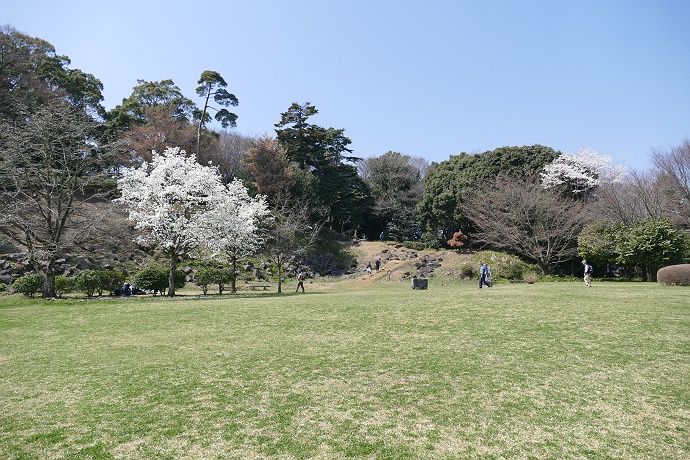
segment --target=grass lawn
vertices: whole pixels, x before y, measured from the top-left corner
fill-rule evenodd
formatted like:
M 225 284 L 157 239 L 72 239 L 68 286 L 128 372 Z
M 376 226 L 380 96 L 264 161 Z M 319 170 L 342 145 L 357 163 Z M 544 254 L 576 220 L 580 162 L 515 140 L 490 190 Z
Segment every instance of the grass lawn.
M 582 283 L 502 284 L 479 290 L 474 283 L 447 285 L 433 283 L 428 290 L 412 290 L 407 283 L 379 282 L 360 287 L 322 286 L 305 294 L 259 292 L 202 299 L 195 297 L 48 301 L 0 297 L 0 459 L 124 459 L 379 458 L 690 459 L 690 289 L 646 283 L 597 283 L 589 290 Z

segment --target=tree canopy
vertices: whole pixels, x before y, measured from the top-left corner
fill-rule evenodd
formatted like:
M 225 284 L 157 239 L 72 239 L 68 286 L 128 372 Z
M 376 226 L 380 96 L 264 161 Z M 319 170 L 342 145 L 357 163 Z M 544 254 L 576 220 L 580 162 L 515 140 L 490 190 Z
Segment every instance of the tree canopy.
M 218 228 L 217 219 L 227 219 L 228 215 L 221 215 L 228 211 L 226 207 L 228 193 L 216 169 L 199 164 L 193 154 L 189 155 L 177 148 L 169 148 L 161 154 L 154 152 L 151 163 L 144 162 L 140 167 L 125 170 L 117 185 L 122 195 L 114 201 L 124 204 L 129 212 L 129 219 L 134 222 L 136 228 L 144 231 L 139 242 L 159 244 L 168 257 L 170 265 L 170 285 L 169 296 L 175 296 L 175 282 L 174 275 L 179 259 L 190 251 L 197 248 L 218 237 L 212 230 Z
M 500 176 L 520 180 L 539 173 L 545 166 L 559 155 L 553 149 L 539 145 L 518 147 L 504 147 L 474 155 L 463 153 L 451 156 L 449 160 L 431 166 L 424 179 L 424 194 L 419 208 L 420 218 L 424 227 L 434 233 L 441 229 L 448 239 L 458 230 L 467 234 L 472 232 L 471 223 L 463 209 L 462 203 L 477 190 L 494 181 Z
M 490 245 L 491 247 L 504 249 L 537 264 L 544 274 L 552 273 L 557 264 L 572 259 L 577 253 L 577 238 L 581 230 L 589 222 L 589 214 L 584 203 L 563 197 L 557 192 L 543 189 L 534 176 L 520 181 L 503 177 L 498 179 L 491 184 L 478 189 L 463 204 L 463 209 L 477 229 L 474 233 L 469 234 L 469 239 Z

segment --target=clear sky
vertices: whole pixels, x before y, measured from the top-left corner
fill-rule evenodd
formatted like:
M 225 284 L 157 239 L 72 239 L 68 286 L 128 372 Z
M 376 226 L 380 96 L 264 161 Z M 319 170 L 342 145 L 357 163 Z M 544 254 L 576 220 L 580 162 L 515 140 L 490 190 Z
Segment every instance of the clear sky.
M 194 91 L 202 70 L 218 70 L 239 100 L 237 132 L 249 135 L 274 134 L 274 126 L 292 102 L 310 102 L 321 112 L 310 120 L 324 127 L 344 128 L 357 157 L 379 156 L 390 150 L 439 162 L 461 152 L 478 153 L 504 146 L 542 144 L 570 154 L 585 146 L 639 171 L 650 168 L 650 152 L 679 145 L 690 133 L 690 0 L 289 0 L 185 0 L 120 0 L 113 2 L 86 0 L 18 0 L 2 2 L 0 22 L 27 34 L 47 40 L 72 60 L 72 66 L 98 77 L 104 84 L 105 108 L 110 109 L 130 95 L 139 78 L 153 82 L 171 78 L 186 96 L 201 104 Z

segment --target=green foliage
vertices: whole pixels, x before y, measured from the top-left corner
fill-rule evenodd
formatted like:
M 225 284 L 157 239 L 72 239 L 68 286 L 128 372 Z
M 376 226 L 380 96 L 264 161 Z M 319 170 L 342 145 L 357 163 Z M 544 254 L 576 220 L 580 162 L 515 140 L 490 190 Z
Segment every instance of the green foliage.
M 326 165 L 314 173 L 318 180 L 317 192 L 319 201 L 315 209 L 323 209 L 319 217 L 326 222 L 331 229 L 347 230 L 360 227 L 366 220 L 373 205 L 373 201 L 368 185 L 357 173 L 356 166 L 341 164 L 336 166 Z
M 620 264 L 627 266 L 638 267 L 645 270 L 645 277 L 653 278 L 656 270 L 660 267 L 684 261 L 688 248 L 688 237 L 667 219 L 659 219 L 653 218 L 640 221 L 632 225 L 627 225 L 621 222 L 596 222 L 584 228 L 578 239 L 578 254 L 597 265 Z
M 148 268 L 142 270 L 135 274 L 133 283 L 136 288 L 153 291 L 154 295 L 159 291 L 163 296 L 169 287 L 169 270 L 166 268 Z M 180 289 L 184 287 L 186 283 L 186 274 L 180 270 L 176 270 L 174 274 L 175 278 L 175 288 Z
M 604 266 L 609 263 L 613 263 L 619 259 L 619 248 L 620 242 L 628 230 L 627 226 L 621 222 L 598 221 L 586 226 L 578 237 L 578 253 L 582 257 L 596 265 Z
M 405 247 L 409 249 L 418 250 L 432 249 L 426 241 L 411 241 L 407 240 L 409 241 L 404 241 L 400 244 Z
M 57 297 L 62 297 L 63 294 L 71 292 L 76 288 L 76 282 L 75 278 L 59 275 L 55 277 L 55 289 Z
M 317 219 L 325 222 L 331 229 L 350 230 L 359 227 L 368 215 L 373 203 L 368 185 L 358 176 L 356 168 L 345 162 L 358 160 L 348 155 L 352 151 L 347 147 L 352 141 L 344 135 L 344 129 L 326 128 L 308 123 L 308 118 L 319 111 L 309 103 L 301 105 L 294 102 L 286 112 L 281 114 L 281 121 L 275 125 L 277 138 L 284 148 L 287 159 L 297 165 L 305 174 L 294 174 L 293 177 L 297 183 L 294 190 L 299 193 L 301 200 L 309 202 Z
M 16 292 L 20 293 L 28 297 L 33 297 L 37 293 L 41 291 L 43 286 L 43 277 L 38 274 L 26 274 L 16 279 L 12 285 L 12 289 Z
M 121 288 L 127 278 L 125 274 L 121 272 L 113 270 L 104 270 L 99 272 L 100 283 L 99 284 L 99 296 L 103 291 L 107 291 L 111 295 L 115 295 L 116 291 Z
M 174 274 L 175 288 L 177 289 L 181 289 L 185 287 L 187 281 L 185 272 L 181 270 L 175 270 Z M 168 273 L 167 270 L 166 273 Z
M 459 269 L 459 273 L 462 277 L 471 278 L 469 279 L 475 278 L 475 275 L 479 274 L 478 273 L 478 269 L 475 268 L 475 264 L 467 263 L 465 263 L 460 265 Z
M 424 179 L 424 195 L 419 206 L 420 218 L 424 228 L 443 229 L 445 239 L 450 238 L 454 232 L 459 230 L 466 234 L 471 234 L 471 224 L 462 211 L 461 204 L 468 196 L 500 176 L 515 178 L 522 178 L 538 174 L 543 168 L 560 154 L 549 147 L 537 145 L 518 147 L 503 147 L 477 155 L 461 154 L 451 156 L 449 160 L 442 162 L 429 170 Z
M 321 227 L 319 234 L 314 246 L 313 251 L 308 252 L 311 258 L 318 259 L 325 259 L 331 263 L 331 267 L 327 267 L 317 264 L 313 267 L 316 271 L 320 271 L 325 268 L 329 268 L 337 270 L 342 270 L 355 267 L 357 263 L 357 259 L 356 255 L 342 244 L 343 239 L 342 235 L 326 227 Z M 331 261 L 329 256 L 333 256 Z
M 0 294 L 5 294 L 7 291 L 7 284 L 3 283 L 0 283 Z
M 101 114 L 105 111 L 101 105 L 103 85 L 97 78 L 78 69 L 70 69 L 71 60 L 66 55 L 58 55 L 54 46 L 45 40 L 21 33 L 9 26 L 2 26 L 0 30 L 0 48 L 2 52 L 2 61 L 0 65 L 1 80 L 0 101 L 0 119 L 7 120 L 21 118 L 19 111 L 23 109 L 33 110 L 55 98 L 64 98 L 71 104 Z
M 366 160 L 367 175 L 366 180 L 370 188 L 374 203 L 373 214 L 376 219 L 374 228 L 370 225 L 366 232 L 374 234 L 376 229 L 383 229 L 388 237 L 397 241 L 412 240 L 419 229 L 417 219 L 416 208 L 421 200 L 423 193 L 420 168 L 410 163 L 412 160 L 409 156 L 390 151 L 379 157 Z
M 169 283 L 168 272 L 166 269 L 156 268 L 147 268 L 140 271 L 135 274 L 133 282 L 136 287 L 143 290 L 152 290 L 155 296 L 157 292 L 164 294 L 168 287 Z
M 400 242 L 404 247 L 416 250 L 433 249 L 439 249 L 442 247 L 441 242 L 436 236 L 434 232 L 430 231 L 423 233 L 420 239 L 411 241 L 412 240 L 407 240 Z
M 134 87 L 131 95 L 105 115 L 105 129 L 113 135 L 129 129 L 134 125 L 143 126 L 149 122 L 146 113 L 147 109 L 154 108 L 167 107 L 171 109 L 174 117 L 180 120 L 191 120 L 196 106 L 192 101 L 184 96 L 179 87 L 174 84 L 173 80 L 169 80 L 155 81 L 136 80 L 138 84 Z
M 482 251 L 473 255 L 473 258 L 476 262 L 477 266 L 484 262 L 491 267 L 492 275 L 494 279 L 516 280 L 522 280 L 525 273 L 535 271 L 535 267 L 526 263 L 516 256 L 496 251 Z
M 205 99 L 204 107 L 200 116 L 202 126 L 207 120 L 207 115 L 210 101 L 212 98 L 215 104 L 224 107 L 237 106 L 239 102 L 236 96 L 230 93 L 226 90 L 227 84 L 223 77 L 218 72 L 214 71 L 206 70 L 201 75 L 197 83 L 201 85 L 196 88 L 197 95 Z M 236 126 L 237 115 L 229 111 L 225 108 L 216 109 L 214 117 L 224 128 Z
M 84 293 L 89 297 L 92 297 L 99 290 L 101 283 L 100 273 L 96 270 L 82 270 L 76 277 L 76 288 L 80 291 Z
M 209 285 L 217 284 L 219 289 L 219 294 L 223 294 L 224 286 L 233 281 L 233 274 L 231 270 L 223 268 L 211 267 L 207 266 L 199 269 L 197 276 L 196 284 L 200 287 L 206 296 Z
M 619 262 L 624 264 L 658 268 L 659 267 L 680 262 L 684 252 L 685 239 L 677 228 L 667 219 L 649 219 L 640 222 L 623 235 L 619 245 Z

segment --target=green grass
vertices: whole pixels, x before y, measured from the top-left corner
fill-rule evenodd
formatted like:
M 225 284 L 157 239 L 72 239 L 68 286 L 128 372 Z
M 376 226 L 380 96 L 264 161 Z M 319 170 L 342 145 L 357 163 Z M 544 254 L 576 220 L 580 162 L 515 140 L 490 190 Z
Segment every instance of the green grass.
M 500 284 L 491 289 L 477 289 L 475 284 L 433 285 L 426 291 L 413 291 L 406 283 L 380 282 L 365 288 L 332 288 L 300 294 L 258 293 L 202 299 L 195 297 L 46 302 L 13 296 L 0 298 L 0 459 L 115 458 L 130 459 L 229 458 L 386 458 L 657 459 L 690 459 L 690 290 L 647 283 L 597 283 L 589 290 L 579 283 Z

